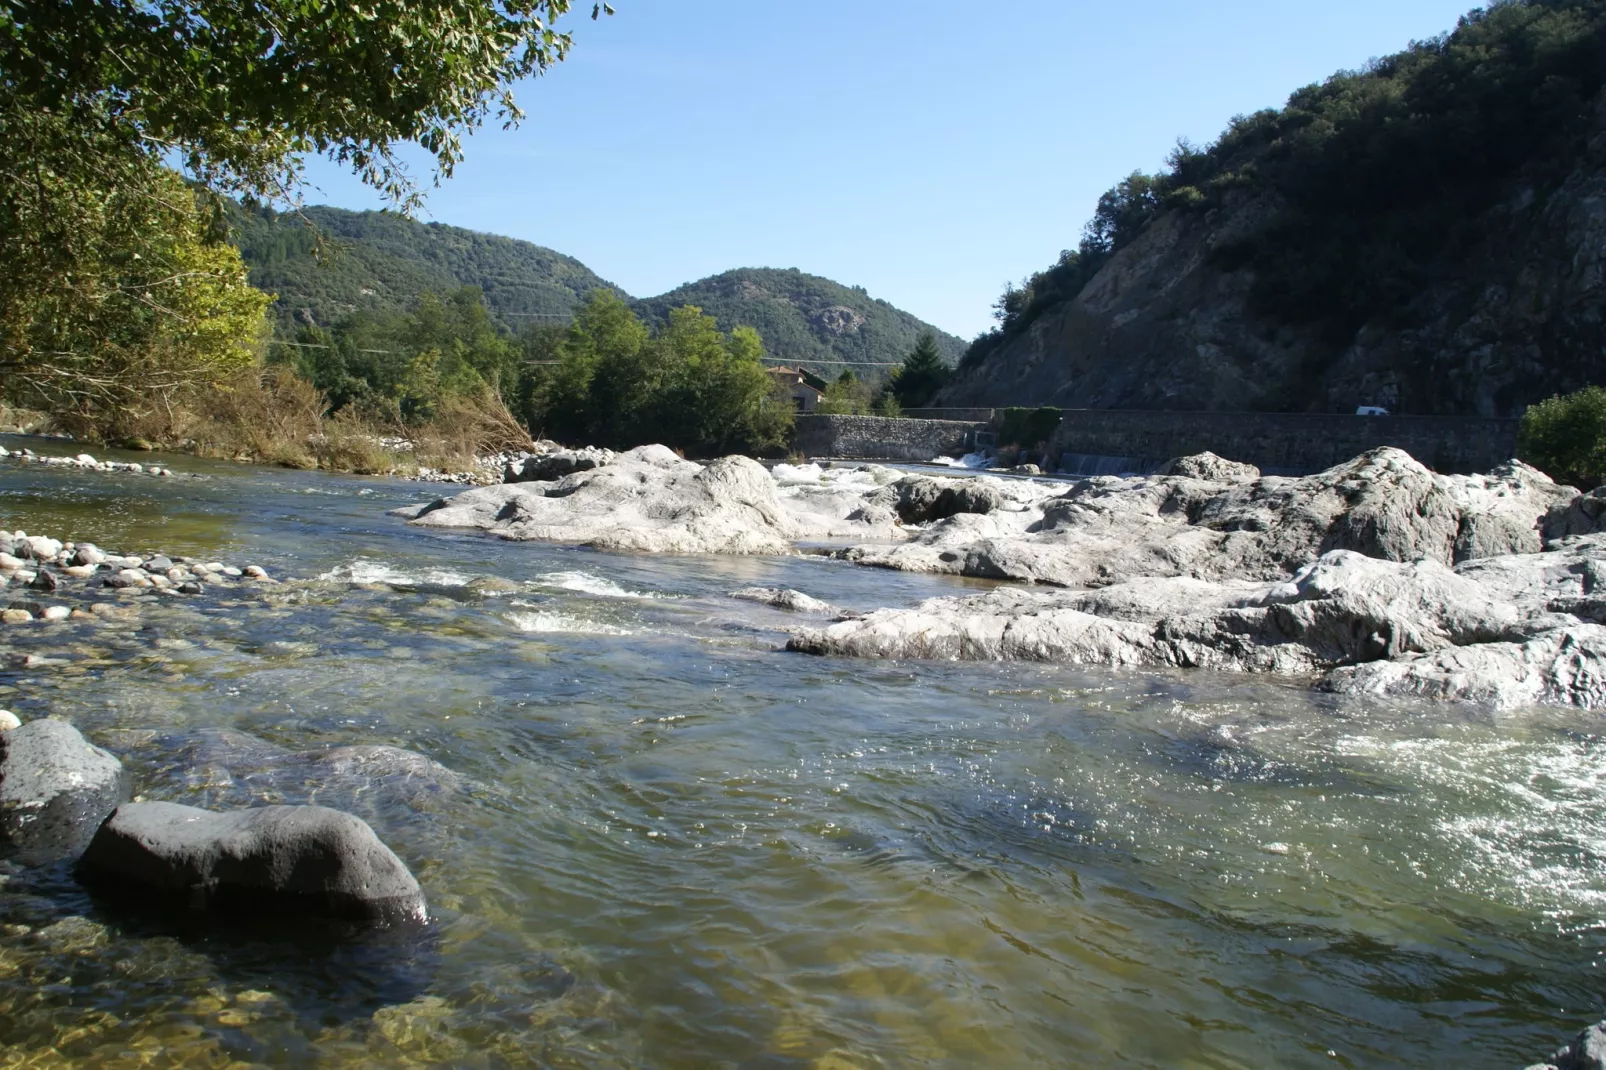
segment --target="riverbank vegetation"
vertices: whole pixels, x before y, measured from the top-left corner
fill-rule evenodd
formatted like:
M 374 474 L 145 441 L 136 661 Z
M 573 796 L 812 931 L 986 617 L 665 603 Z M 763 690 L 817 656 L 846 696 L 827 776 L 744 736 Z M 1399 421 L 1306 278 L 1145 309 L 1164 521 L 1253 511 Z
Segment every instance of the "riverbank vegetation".
M 1254 201 L 1264 207 L 1240 236 L 1217 251 L 1224 263 L 1254 269 L 1253 308 L 1276 321 L 1316 326 L 1333 339 L 1349 338 L 1365 322 L 1401 325 L 1436 264 L 1453 259 L 1478 237 L 1470 223 L 1511 192 L 1513 178 L 1540 189 L 1561 179 L 1583 146 L 1606 83 L 1606 0 L 1512 0 L 1472 11 L 1452 31 L 1294 92 L 1285 107 L 1236 117 L 1217 141 L 1203 148 L 1180 142 L 1159 174 L 1132 173 L 1103 195 L 1076 248 L 1064 252 L 1055 264 L 1007 287 L 995 305 L 998 327 L 974 340 L 961 365 L 973 369 L 1003 343 L 1027 330 L 1044 312 L 1075 299 L 1108 260 L 1168 212 L 1196 216 Z
M 1606 388 L 1593 386 L 1565 396 L 1553 397 L 1530 406 L 1522 417 L 1518 438 L 1518 452 L 1521 459 L 1561 482 L 1586 490 L 1606 485 Z
M 261 368 L 269 296 L 250 286 L 238 251 L 228 240 L 226 196 L 294 206 L 305 155 L 316 152 L 346 166 L 404 211 L 418 204 L 418 190 L 395 154 L 398 143 L 422 144 L 442 177 L 462 158 L 462 136 L 490 120 L 519 121 L 511 86 L 565 58 L 572 42 L 551 23 L 570 9 L 569 0 L 437 4 L 396 0 L 380 21 L 361 8 L 232 0 L 155 0 L 151 3 L 72 5 L 20 0 L 0 9 L 0 132 L 8 149 L 0 165 L 0 392 L 8 405 L 46 410 L 60 429 L 98 439 L 181 436 L 189 442 L 248 434 L 236 417 L 279 404 L 268 424 L 304 426 L 297 391 L 281 370 Z M 470 397 L 481 401 L 471 425 L 500 420 L 494 383 L 462 374 L 438 394 L 451 402 L 419 414 L 426 426 L 462 413 Z M 441 370 L 415 359 L 410 381 L 427 385 Z M 340 421 L 360 421 L 364 411 L 346 404 L 333 410 Z M 436 363 L 480 371 L 440 350 Z M 247 452 L 273 452 L 262 442 Z
M 651 327 L 614 294 L 598 290 L 561 335 L 548 334 L 534 341 L 545 344 L 550 360 L 532 364 L 533 374 L 523 396 L 533 425 L 556 439 L 624 448 L 659 442 L 703 457 L 729 453 L 774 454 L 783 449 L 792 424 L 791 398 L 762 365 L 763 343 L 757 331 L 747 326 L 721 332 L 715 319 L 693 305 L 671 309 L 663 325 Z

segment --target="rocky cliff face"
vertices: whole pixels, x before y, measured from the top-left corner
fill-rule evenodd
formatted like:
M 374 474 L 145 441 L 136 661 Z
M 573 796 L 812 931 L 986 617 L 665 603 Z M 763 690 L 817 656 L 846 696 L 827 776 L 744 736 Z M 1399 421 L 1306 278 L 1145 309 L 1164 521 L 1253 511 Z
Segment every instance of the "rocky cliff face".
M 1510 416 L 1537 399 L 1606 380 L 1606 98 L 1600 99 L 1592 138 L 1561 181 L 1515 180 L 1495 208 L 1470 221 L 1471 253 L 1438 265 L 1398 323 L 1371 322 L 1347 339 L 1324 338 L 1319 331 L 1257 315 L 1250 300 L 1255 275 L 1223 254 L 1257 230 L 1277 206 L 1245 194 L 1208 213 L 1168 210 L 1108 262 L 1076 298 L 1051 309 L 947 388 L 936 404 L 1213 410 L 1351 411 L 1359 404 L 1380 404 L 1397 412 Z

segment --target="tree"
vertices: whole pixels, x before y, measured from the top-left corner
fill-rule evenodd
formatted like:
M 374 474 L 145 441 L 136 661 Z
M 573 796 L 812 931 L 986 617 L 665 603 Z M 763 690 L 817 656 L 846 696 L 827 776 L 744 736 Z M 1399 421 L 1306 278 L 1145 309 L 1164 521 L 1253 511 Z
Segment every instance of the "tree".
M 143 157 L 103 156 L 94 150 L 95 129 L 68 129 L 58 116 L 0 108 L 0 138 L 8 147 L 0 162 L 0 388 L 13 403 L 49 409 L 78 434 L 122 435 L 149 412 L 171 406 L 182 392 L 252 362 L 264 333 L 267 296 L 250 287 L 240 255 L 217 234 L 191 187 L 155 161 Z
M 845 369 L 827 388 L 815 411 L 824 414 L 851 415 L 866 415 L 870 412 L 871 394 L 869 386 L 857 378 L 852 369 Z
M 1606 484 L 1606 387 L 1592 386 L 1569 395 L 1553 397 L 1530 406 L 1524 413 L 1519 427 L 1518 454 L 1521 459 L 1545 472 L 1558 481 L 1589 489 Z
M 763 343 L 754 329 L 739 327 L 724 335 L 713 318 L 692 305 L 673 309 L 656 335 L 611 291 L 597 291 L 580 311 L 555 351 L 559 362 L 534 397 L 535 421 L 561 440 L 593 442 L 623 448 L 657 442 L 707 456 L 736 450 L 763 452 L 781 447 L 791 426 L 790 399 L 777 395 L 772 377 L 763 369 Z
M 316 152 L 351 167 L 362 179 L 405 208 L 416 201 L 416 189 L 395 154 L 397 144 L 415 142 L 434 155 L 439 176 L 449 176 L 462 155 L 462 136 L 493 118 L 511 124 L 522 119 L 511 85 L 564 59 L 572 40 L 552 25 L 571 8 L 571 0 L 389 0 L 378 6 L 274 0 L 0 0 L 0 94 L 23 106 L 78 122 L 94 114 L 126 150 L 146 155 L 174 152 L 207 185 L 279 197 L 295 186 L 302 156 Z
M 951 369 L 943 362 L 935 335 L 926 331 L 919 338 L 915 348 L 904 361 L 891 387 L 901 408 L 917 408 L 926 405 L 940 388 L 946 384 L 951 374 Z
M 107 425 L 130 400 L 172 401 L 173 392 L 246 358 L 264 302 L 247 290 L 237 254 L 225 245 L 220 201 L 213 199 L 206 219 L 191 192 L 164 164 L 175 160 L 203 190 L 292 201 L 305 154 L 319 153 L 346 165 L 405 211 L 417 204 L 417 189 L 395 155 L 396 145 L 414 141 L 434 155 L 437 181 L 462 158 L 461 137 L 492 119 L 519 122 L 511 84 L 564 58 L 571 40 L 551 24 L 570 8 L 570 0 L 386 0 L 380 7 L 285 0 L 0 0 L 0 244 L 0 363 L 6 392 Z M 442 353 L 441 371 L 453 373 L 452 354 Z

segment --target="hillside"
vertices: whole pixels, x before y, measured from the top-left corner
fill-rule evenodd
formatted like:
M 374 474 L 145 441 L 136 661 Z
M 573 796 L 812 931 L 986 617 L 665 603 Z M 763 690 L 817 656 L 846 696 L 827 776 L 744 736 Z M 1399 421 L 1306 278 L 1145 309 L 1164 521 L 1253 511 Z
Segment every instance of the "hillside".
M 433 223 L 423 223 L 390 213 L 356 212 L 318 205 L 304 209 L 316 232 L 297 216 L 241 208 L 230 219 L 253 284 L 278 296 L 274 309 L 276 322 L 328 325 L 356 310 L 403 311 L 424 291 L 442 295 L 466 285 L 482 288 L 491 312 L 514 329 L 531 322 L 562 322 L 588 294 L 599 287 L 621 292 L 577 260 L 529 242 Z M 321 233 L 329 254 L 322 263 L 314 252 Z
M 1533 401 L 1606 377 L 1606 0 L 1518 0 L 1471 13 L 1451 33 L 1293 93 L 1285 108 L 1237 118 L 1217 142 L 1203 149 L 1179 144 L 1163 174 L 1131 176 L 1104 196 L 1078 247 L 1000 298 L 1001 327 L 975 342 L 939 403 L 1196 410 L 1351 411 L 1360 404 L 1384 404 L 1399 413 L 1513 415 Z
M 861 288 L 847 286 L 793 269 L 744 269 L 727 272 L 685 285 L 660 296 L 637 301 L 638 312 L 660 323 L 673 307 L 692 303 L 715 317 L 724 331 L 743 324 L 759 330 L 769 355 L 794 363 L 841 361 L 866 364 L 900 362 L 909 354 L 923 331 L 934 331 L 942 354 L 952 364 L 964 350 L 964 342 L 887 303 L 871 297 Z M 832 371 L 832 365 L 822 365 L 820 371 Z

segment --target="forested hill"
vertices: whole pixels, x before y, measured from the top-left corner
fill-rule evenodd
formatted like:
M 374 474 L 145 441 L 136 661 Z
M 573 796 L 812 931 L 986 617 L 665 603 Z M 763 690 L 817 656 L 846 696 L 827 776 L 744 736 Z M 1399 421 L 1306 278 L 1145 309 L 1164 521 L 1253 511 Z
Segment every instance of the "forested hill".
M 841 362 L 870 364 L 899 362 L 909 355 L 922 332 L 932 331 L 947 362 L 957 362 L 966 343 L 879 299 L 872 298 L 861 287 L 850 287 L 793 269 L 743 268 L 689 283 L 662 295 L 637 302 L 638 309 L 645 317 L 662 322 L 669 309 L 690 303 L 716 317 L 722 330 L 745 324 L 759 330 L 768 354 L 792 363 Z M 822 364 L 819 370 L 830 371 L 832 365 Z
M 1606 0 L 1512 0 L 1472 12 L 1450 33 L 1295 92 L 1283 108 L 1239 117 L 1208 147 L 1179 144 L 1160 175 L 1133 174 L 1103 196 L 1078 246 L 1001 296 L 999 328 L 976 341 L 938 403 L 1217 410 L 1351 411 L 1359 404 L 1383 404 L 1398 412 L 1510 415 L 1538 399 L 1606 378 Z
M 619 290 L 576 259 L 528 242 L 435 223 L 423 223 L 391 213 L 355 212 L 318 205 L 304 209 L 305 217 L 243 208 L 232 214 L 231 224 L 254 285 L 278 296 L 272 312 L 280 330 L 293 324 L 329 326 L 355 311 L 397 312 L 408 310 L 424 291 L 443 296 L 466 285 L 481 288 L 491 313 L 515 330 L 531 323 L 563 322 L 594 289 Z M 321 262 L 316 251 L 320 236 L 327 251 Z
M 482 289 L 491 314 L 515 331 L 533 323 L 563 323 L 594 289 L 605 289 L 629 297 L 574 258 L 525 241 L 377 212 L 357 212 L 319 205 L 303 210 L 306 218 L 245 207 L 231 213 L 231 224 L 254 285 L 278 296 L 272 312 L 280 331 L 306 325 L 331 326 L 355 311 L 398 312 L 409 309 L 422 292 L 444 295 L 467 285 Z M 957 362 L 965 343 L 858 289 L 792 269 L 740 269 L 683 286 L 661 296 L 634 301 L 637 312 L 661 322 L 670 308 L 693 303 L 717 318 L 723 330 L 746 325 L 760 330 L 768 355 L 789 362 L 897 363 L 907 356 L 922 332 L 932 330 L 947 361 Z M 322 261 L 316 252 L 320 236 L 326 249 Z

